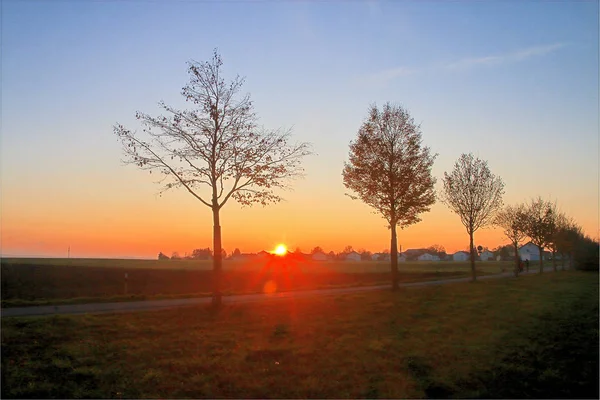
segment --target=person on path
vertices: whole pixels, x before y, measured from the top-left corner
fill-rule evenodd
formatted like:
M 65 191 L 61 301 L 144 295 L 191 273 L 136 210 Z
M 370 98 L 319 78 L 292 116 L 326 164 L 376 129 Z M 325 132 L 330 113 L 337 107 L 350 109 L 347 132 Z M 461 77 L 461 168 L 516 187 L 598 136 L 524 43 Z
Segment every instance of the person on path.
M 523 260 L 519 258 L 519 272 L 523 272 L 524 266 Z

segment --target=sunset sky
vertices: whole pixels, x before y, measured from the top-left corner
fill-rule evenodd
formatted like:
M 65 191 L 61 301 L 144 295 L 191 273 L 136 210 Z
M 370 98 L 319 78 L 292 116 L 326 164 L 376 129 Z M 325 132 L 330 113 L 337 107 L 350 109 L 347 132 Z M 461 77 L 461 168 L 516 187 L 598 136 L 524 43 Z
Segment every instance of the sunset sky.
M 405 106 L 421 126 L 424 144 L 439 154 L 433 169 L 439 191 L 444 171 L 449 171 L 461 153 L 471 152 L 488 162 L 492 172 L 502 177 L 506 185 L 505 203 L 512 204 L 539 196 L 554 201 L 580 224 L 589 236 L 599 237 L 598 1 L 455 2 L 367 1 L 7 1 L 2 1 L 1 255 L 66 257 L 69 245 L 72 257 L 126 257 L 155 258 L 158 252 L 190 252 L 195 248 L 212 247 L 212 217 L 209 209 L 183 191 L 159 195 L 155 176 L 121 164 L 121 146 L 111 128 L 117 122 L 136 130 L 135 111 L 157 114 L 160 100 L 177 107 L 188 107 L 179 92 L 187 82 L 186 60 L 208 61 L 215 47 L 221 53 L 228 80 L 239 74 L 247 78 L 243 91 L 251 94 L 260 122 L 269 128 L 290 127 L 296 140 L 311 142 L 315 153 L 305 160 L 306 177 L 293 184 L 294 190 L 284 194 L 285 202 L 268 207 L 243 208 L 231 201 L 222 211 L 223 246 L 228 253 L 237 247 L 244 253 L 272 249 L 280 242 L 307 252 L 317 245 L 336 252 L 348 245 L 376 252 L 391 248 L 385 221 L 360 202 L 345 196 L 341 173 L 350 141 L 354 139 L 370 104 L 388 101 Z M 442 244 L 449 253 L 468 248 L 468 235 L 456 216 L 439 202 L 417 224 L 398 232 L 402 249 Z M 490 228 L 477 231 L 474 244 L 493 248 L 506 242 L 499 230 Z

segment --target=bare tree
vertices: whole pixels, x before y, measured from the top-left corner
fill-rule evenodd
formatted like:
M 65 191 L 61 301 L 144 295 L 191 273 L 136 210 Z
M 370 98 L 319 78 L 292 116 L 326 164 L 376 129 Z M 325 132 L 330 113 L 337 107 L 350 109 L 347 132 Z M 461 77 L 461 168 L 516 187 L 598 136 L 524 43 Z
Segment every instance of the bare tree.
M 349 246 L 346 246 L 342 252 L 342 254 L 348 254 L 354 252 L 354 250 L 352 246 L 351 245 L 347 245 Z
M 504 184 L 501 178 L 491 173 L 486 161 L 477 158 L 470 154 L 464 154 L 457 160 L 451 173 L 444 173 L 443 184 L 443 191 L 440 196 L 443 203 L 447 205 L 450 209 L 460 217 L 462 223 L 466 228 L 470 238 L 470 243 L 469 247 L 471 263 L 472 281 L 476 281 L 474 238 L 474 233 L 479 229 L 491 224 L 496 213 L 502 206 L 502 196 L 504 192 Z
M 222 268 L 220 211 L 230 198 L 245 206 L 257 203 L 264 205 L 282 200 L 275 190 L 288 188 L 288 180 L 302 175 L 301 159 L 310 153 L 308 142 L 291 144 L 290 131 L 259 129 L 249 94 L 238 96 L 244 81 L 239 76 L 227 84 L 221 75 L 222 60 L 216 49 L 211 60 L 203 63 L 193 61 L 188 64 L 189 82 L 182 90 L 182 94 L 194 107 L 188 110 L 178 110 L 160 101 L 159 105 L 167 114 L 154 117 L 137 111 L 136 117 L 143 125 L 143 134 L 131 131 L 119 124 L 114 127 L 114 132 L 121 140 L 127 164 L 133 164 L 144 170 L 155 171 L 161 175 L 162 192 L 177 188 L 184 188 L 202 204 L 210 208 L 213 215 L 213 235 L 215 254 L 213 262 L 214 279 L 213 294 L 213 305 L 221 305 L 221 274 Z
M 519 268 L 520 258 L 518 252 L 520 242 L 527 237 L 523 231 L 524 215 L 524 210 L 525 208 L 523 204 L 521 204 L 514 206 L 507 206 L 498 211 L 492 223 L 502 229 L 503 233 L 510 241 L 514 248 L 515 256 L 515 268 L 514 272 L 516 278 L 519 273 Z
M 445 257 L 446 253 L 444 246 L 437 244 L 435 244 L 431 246 L 426 249 L 437 255 L 441 258 Z
M 531 239 L 531 242 L 537 246 L 539 251 L 540 265 L 539 273 L 543 273 L 543 254 L 544 248 L 548 247 L 552 241 L 555 207 L 553 203 L 543 200 L 540 196 L 536 199 L 534 199 L 526 206 L 524 219 L 523 230 L 527 236 Z
M 374 105 L 370 107 L 368 117 L 359 130 L 357 139 L 350 144 L 349 162 L 344 164 L 343 177 L 344 186 L 356 194 L 348 196 L 354 199 L 358 199 L 375 209 L 374 213 L 382 215 L 391 230 L 391 255 L 392 289 L 398 290 L 398 251 L 396 227 L 403 228 L 421 221 L 419 214 L 429 211 L 435 200 L 434 184 L 436 179 L 432 177 L 431 171 L 436 155 L 431 154 L 429 147 L 423 146 L 420 126 L 416 124 L 406 109 L 386 103 L 381 111 Z

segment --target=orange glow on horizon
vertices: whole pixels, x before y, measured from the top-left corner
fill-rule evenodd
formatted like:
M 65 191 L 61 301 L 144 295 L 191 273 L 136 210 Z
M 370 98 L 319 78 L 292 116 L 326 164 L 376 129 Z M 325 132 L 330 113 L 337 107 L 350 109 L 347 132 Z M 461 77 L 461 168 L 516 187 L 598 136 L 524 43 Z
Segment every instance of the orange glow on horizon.
M 274 254 L 279 256 L 283 256 L 287 254 L 287 249 L 286 245 L 283 244 L 278 244 L 273 252 Z

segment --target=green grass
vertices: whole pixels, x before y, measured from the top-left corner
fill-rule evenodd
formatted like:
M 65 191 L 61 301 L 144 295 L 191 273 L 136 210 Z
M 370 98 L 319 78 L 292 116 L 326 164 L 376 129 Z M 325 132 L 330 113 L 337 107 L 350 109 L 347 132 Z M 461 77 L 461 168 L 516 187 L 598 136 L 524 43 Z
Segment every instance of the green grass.
M 598 397 L 598 274 L 570 271 L 507 279 L 432 287 L 404 289 L 396 293 L 389 292 L 367 293 L 225 306 L 218 314 L 202 307 L 128 314 L 13 318 L 2 318 L 2 398 L 89 397 L 102 398 L 358 398 L 471 397 Z
M 74 265 L 67 259 L 2 259 L 1 270 L 1 293 L 2 307 L 9 307 L 93 302 L 132 301 L 152 299 L 199 297 L 208 295 L 212 289 L 212 271 L 203 267 L 207 262 L 175 261 L 173 268 L 158 268 L 159 265 L 170 265 L 171 261 L 133 260 L 93 260 L 73 259 Z M 246 262 L 224 270 L 223 290 L 226 294 L 261 293 L 268 281 L 274 282 L 278 291 L 299 290 L 381 284 L 392 282 L 389 264 L 375 262 L 353 263 L 326 263 L 298 262 L 276 258 L 271 264 L 264 261 Z M 401 263 L 400 282 L 411 282 L 463 277 L 469 275 L 468 266 L 458 263 Z M 501 263 L 479 263 L 479 275 L 500 271 Z M 186 263 L 187 268 L 175 268 Z M 124 266 L 133 263 L 131 268 Z

